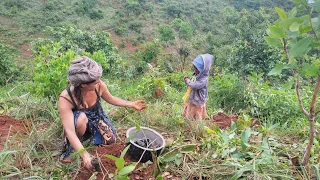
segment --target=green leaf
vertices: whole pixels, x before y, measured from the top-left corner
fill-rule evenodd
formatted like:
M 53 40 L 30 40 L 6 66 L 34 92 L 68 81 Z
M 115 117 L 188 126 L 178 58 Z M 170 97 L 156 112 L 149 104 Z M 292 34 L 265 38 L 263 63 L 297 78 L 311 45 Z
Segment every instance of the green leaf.
M 319 28 L 320 22 L 319 18 L 317 17 L 313 18 L 311 20 L 313 28 L 317 30 Z
M 296 32 L 288 31 L 288 38 L 290 39 L 294 39 L 298 37 L 299 35 L 300 37 L 300 31 L 294 31 Z
M 205 127 L 206 132 L 209 134 L 215 134 L 215 131 L 209 128 L 210 127 Z
M 183 147 L 182 146 L 181 151 L 186 152 L 190 152 L 195 150 L 197 146 L 195 145 L 187 145 Z
M 289 64 L 285 65 L 283 69 L 296 69 L 297 67 L 297 63 L 295 62 L 290 62 L 292 63 L 287 63 Z
M 274 75 L 280 75 L 285 66 L 286 65 L 281 64 L 277 64 L 268 74 L 269 76 Z
M 294 78 L 292 78 L 292 79 L 285 83 L 282 87 L 284 89 L 291 89 L 293 84 L 294 84 Z
M 241 145 L 243 150 L 246 151 L 248 146 L 248 142 L 251 134 L 251 130 L 250 128 L 246 128 L 246 130 L 241 133 Z
M 276 26 L 271 26 L 269 27 L 270 31 L 270 36 L 278 38 L 285 38 L 286 36 L 284 31 L 282 31 L 284 30 Z
M 290 58 L 295 57 L 303 54 L 308 48 L 312 41 L 312 38 L 308 37 L 304 38 L 300 40 L 296 43 L 295 43 L 290 51 L 289 56 Z
M 268 139 L 266 138 L 264 138 L 262 144 L 261 148 L 265 150 L 270 150 L 269 144 L 268 143 Z
M 128 166 L 127 166 L 123 168 L 119 171 L 119 175 L 124 176 L 122 175 L 126 175 L 134 170 L 136 166 L 134 165 L 130 165 Z
M 130 180 L 128 177 L 124 176 L 117 176 L 116 175 L 115 180 Z
M 312 166 L 314 169 L 317 180 L 320 180 L 320 173 L 318 165 L 312 165 Z
M 115 162 L 117 169 L 122 169 L 124 167 L 125 161 L 123 158 L 118 158 Z
M 300 31 L 300 35 L 301 35 L 308 32 L 312 31 L 312 27 L 310 26 L 303 26 L 305 27 L 300 26 L 299 31 Z
M 230 130 L 233 131 L 237 129 L 237 126 L 235 122 L 233 121 L 231 121 L 231 125 Z
M 294 32 L 299 31 L 299 28 L 301 24 L 296 22 L 294 22 L 289 28 L 290 31 Z
M 301 4 L 304 0 L 291 0 L 297 4 Z
M 280 123 L 275 123 L 277 124 L 274 124 L 269 127 L 268 126 L 268 130 L 272 130 L 280 126 Z
M 175 159 L 175 164 L 178 166 L 180 166 L 182 162 L 181 158 L 177 157 Z
M 120 159 L 112 155 L 107 154 L 103 156 L 105 156 L 105 157 L 110 159 L 114 161 L 117 161 L 115 160 Z
M 155 179 L 158 180 L 163 180 L 163 177 L 161 176 L 159 176 Z
M 229 140 L 228 142 L 228 136 L 226 132 L 227 131 L 223 131 L 222 133 L 223 143 L 227 145 L 228 145 Z
M 295 7 L 289 12 L 288 13 L 288 17 L 291 18 L 295 17 L 297 13 L 297 8 Z
M 164 158 L 163 161 L 165 162 L 169 162 L 174 160 L 176 155 L 180 153 L 179 152 L 178 150 L 175 150 L 167 154 L 162 158 Z
M 285 29 L 289 28 L 293 23 L 297 23 L 301 24 L 303 21 L 301 19 L 294 17 L 293 18 L 289 18 L 278 22 L 278 26 Z
M 237 180 L 242 176 L 244 172 L 251 171 L 253 171 L 249 168 L 245 167 L 242 168 L 241 167 L 239 171 L 238 169 L 235 173 L 229 180 Z
M 267 42 L 268 44 L 274 47 L 278 47 L 281 48 L 282 47 L 282 43 L 280 39 L 276 38 L 272 38 L 272 37 L 265 36 L 264 38 Z
M 309 18 L 310 18 L 308 14 L 306 15 L 300 16 L 299 19 L 300 19 L 304 22 L 309 22 Z
M 286 13 L 283 9 L 276 7 L 275 8 L 275 9 L 281 19 L 287 19 L 287 17 Z
M 121 153 L 120 158 L 123 158 L 130 147 L 130 145 L 128 145 Z
M 302 77 L 303 76 L 318 76 L 319 74 L 319 69 L 316 67 L 312 65 L 305 63 L 307 64 L 303 64 L 301 72 Z

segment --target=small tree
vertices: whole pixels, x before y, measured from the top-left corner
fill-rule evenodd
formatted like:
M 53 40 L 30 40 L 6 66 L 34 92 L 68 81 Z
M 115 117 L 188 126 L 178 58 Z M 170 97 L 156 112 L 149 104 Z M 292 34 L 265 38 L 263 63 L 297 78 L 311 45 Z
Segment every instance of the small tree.
M 167 43 L 169 41 L 171 41 L 175 39 L 174 32 L 173 27 L 172 29 L 169 25 L 165 24 L 162 24 L 164 25 L 160 25 L 158 29 L 159 35 L 159 40 L 164 42 Z
M 18 74 L 18 72 L 17 65 L 14 63 L 15 59 L 14 53 L 15 49 L 4 44 L 3 44 L 0 42 L 0 82 L 0 86 L 7 84 L 9 81 L 15 79 Z
M 192 35 L 193 37 L 194 31 L 194 30 L 191 24 L 187 21 L 182 20 L 182 19 L 177 18 L 172 21 L 173 28 L 174 27 L 178 32 L 179 38 L 187 40 L 191 39 Z
M 309 120 L 310 132 L 309 142 L 306 147 L 302 163 L 303 166 L 308 164 L 314 140 L 315 131 L 316 105 L 316 101 L 320 86 L 320 60 L 318 56 L 320 45 L 319 35 L 320 31 L 320 17 L 317 16 L 320 11 L 320 0 L 315 0 L 315 4 L 308 4 L 308 0 L 294 0 L 297 6 L 287 13 L 283 9 L 275 8 L 280 18 L 272 25 L 270 25 L 267 31 L 268 35 L 265 38 L 269 45 L 276 47 L 282 48 L 287 60 L 286 64 L 278 64 L 270 71 L 269 75 L 280 75 L 283 69 L 289 69 L 293 78 L 287 83 L 295 84 L 296 92 L 301 110 Z M 302 87 L 300 81 L 306 81 L 301 77 L 308 77 L 306 76 L 315 78 L 314 91 L 310 103 L 309 112 L 305 107 L 300 92 Z M 296 18 L 298 12 L 301 14 L 306 14 Z M 311 85 L 312 83 L 305 82 L 304 84 L 308 84 Z M 316 58 L 309 58 L 312 56 L 316 56 Z

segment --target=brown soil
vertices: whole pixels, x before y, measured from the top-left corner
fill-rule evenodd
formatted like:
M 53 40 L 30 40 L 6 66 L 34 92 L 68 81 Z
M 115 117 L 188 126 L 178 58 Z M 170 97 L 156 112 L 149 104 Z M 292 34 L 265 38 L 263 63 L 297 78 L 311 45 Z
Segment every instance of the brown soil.
M 156 90 L 155 88 L 155 95 L 156 97 L 160 97 L 164 95 L 162 91 L 161 90 L 157 88 Z
M 96 177 L 97 180 L 108 179 L 108 174 L 114 174 L 115 170 L 116 170 L 116 166 L 114 161 L 103 156 L 107 154 L 112 155 L 116 157 L 120 157 L 121 153 L 125 147 L 125 143 L 117 143 L 115 144 L 109 145 L 101 147 L 97 147 L 91 150 L 91 154 L 97 157 L 98 161 L 100 161 L 100 167 L 102 171 L 97 174 Z M 147 168 L 143 168 L 140 170 L 137 169 L 142 166 L 141 162 L 133 172 L 128 175 L 129 179 L 154 179 L 152 176 L 152 170 L 153 166 L 152 164 L 148 164 Z M 76 179 L 81 180 L 86 180 L 90 178 L 93 174 L 93 172 L 86 169 L 85 167 L 81 168 L 79 174 L 78 174 Z M 126 165 L 128 165 L 134 162 L 130 157 L 126 155 L 124 158 L 126 163 Z
M 219 112 L 215 114 L 210 117 L 210 119 L 214 121 L 215 125 L 216 123 L 218 127 L 219 126 L 220 129 L 224 129 L 230 127 L 232 121 L 235 122 L 238 120 L 238 117 L 234 115 L 227 115 L 223 113 Z
M 28 126 L 27 121 L 23 121 L 11 118 L 12 117 L 4 116 L 0 116 L 0 150 L 2 150 L 3 149 L 7 139 L 12 136 L 16 134 L 19 135 L 24 135 L 28 132 L 27 131 L 26 127 Z
M 115 46 L 119 49 L 123 48 L 121 47 L 120 47 L 123 40 L 125 43 L 124 52 L 134 53 L 139 47 L 140 46 L 133 46 L 133 44 L 128 40 L 124 38 L 122 38 L 116 35 L 115 33 L 111 32 L 110 33 L 110 38 L 114 46 Z
M 28 59 L 32 58 L 33 54 L 31 48 L 32 48 L 31 44 L 23 44 L 19 46 L 19 50 L 22 58 L 24 59 Z

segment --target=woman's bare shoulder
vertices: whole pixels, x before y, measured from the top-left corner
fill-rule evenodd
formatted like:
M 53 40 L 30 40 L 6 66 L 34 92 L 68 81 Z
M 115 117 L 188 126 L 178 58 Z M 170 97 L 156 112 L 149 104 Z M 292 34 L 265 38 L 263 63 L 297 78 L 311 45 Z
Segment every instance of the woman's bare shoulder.
M 70 99 L 70 97 L 66 89 L 64 90 L 63 90 L 59 96 L 60 97 L 64 97 Z
M 67 101 L 68 103 L 69 101 L 68 105 L 69 103 L 73 104 L 71 98 L 68 93 L 66 89 L 64 90 L 63 90 L 59 96 L 59 102 L 62 103 Z

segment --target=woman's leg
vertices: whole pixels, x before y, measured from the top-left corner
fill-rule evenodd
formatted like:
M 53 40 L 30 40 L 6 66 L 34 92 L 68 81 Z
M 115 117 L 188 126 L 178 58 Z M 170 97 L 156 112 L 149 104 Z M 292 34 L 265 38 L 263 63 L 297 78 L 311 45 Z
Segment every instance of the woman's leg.
M 81 112 L 77 120 L 76 125 L 76 133 L 78 137 L 82 137 L 85 133 L 87 128 L 88 120 L 88 119 L 85 113 L 83 112 Z

